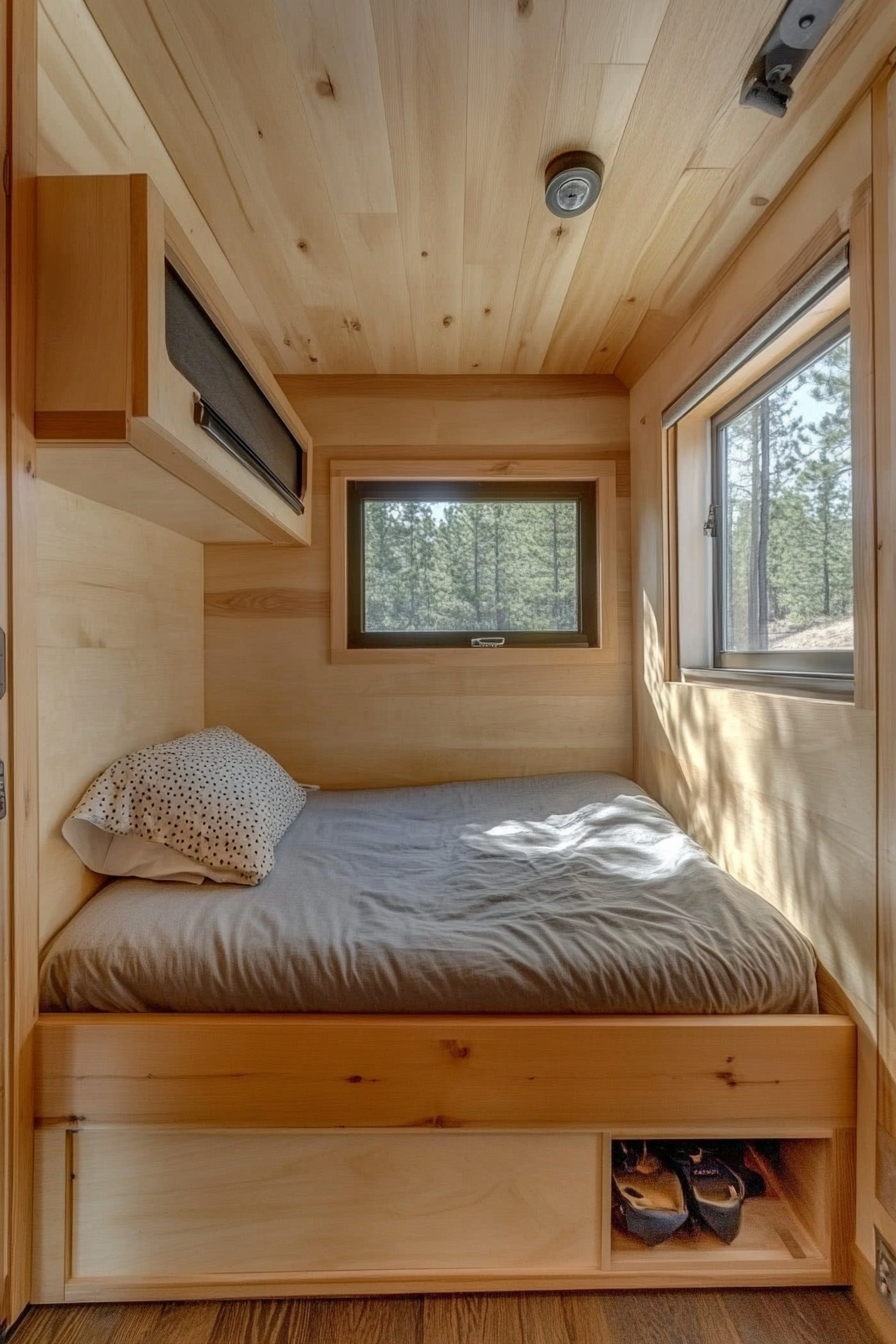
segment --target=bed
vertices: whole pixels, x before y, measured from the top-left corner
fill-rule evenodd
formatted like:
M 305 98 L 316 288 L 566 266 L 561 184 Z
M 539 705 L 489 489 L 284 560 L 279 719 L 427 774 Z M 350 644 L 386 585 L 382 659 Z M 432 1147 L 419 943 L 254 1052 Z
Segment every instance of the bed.
M 42 969 L 42 1009 L 49 1011 L 420 1013 L 805 1013 L 817 1011 L 813 949 L 777 910 L 718 868 L 636 784 L 611 774 L 582 774 L 363 792 L 313 793 L 278 845 L 276 868 L 254 888 L 129 880 L 112 883 L 91 900 L 51 944 Z
M 613 775 L 569 775 L 369 792 L 313 794 L 278 846 L 276 868 L 255 888 L 123 880 L 104 887 L 57 936 L 44 957 L 37 1045 L 35 1301 L 604 1285 L 845 1282 L 848 1278 L 856 1029 L 843 1014 L 819 1013 L 812 947 L 771 905 L 720 870 L 637 785 Z M 766 1198 L 732 1247 L 680 1242 L 654 1251 L 621 1242 L 611 1226 L 609 1166 L 613 1138 L 695 1134 L 778 1140 Z

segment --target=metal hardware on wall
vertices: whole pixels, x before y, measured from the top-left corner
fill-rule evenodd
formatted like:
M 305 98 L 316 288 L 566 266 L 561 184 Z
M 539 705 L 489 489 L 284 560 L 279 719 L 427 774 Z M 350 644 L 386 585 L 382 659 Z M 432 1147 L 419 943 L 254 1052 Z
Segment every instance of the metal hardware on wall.
M 875 1225 L 875 1281 L 879 1295 L 887 1304 L 891 1312 L 896 1313 L 896 1254 L 882 1235 L 879 1229 Z
M 258 455 L 203 398 L 196 396 L 194 400 L 194 422 L 200 427 L 218 444 L 243 462 L 260 479 L 278 494 L 299 514 L 304 514 L 304 505 L 299 497 L 285 486 Z
M 779 118 L 784 116 L 793 94 L 793 81 L 823 37 L 843 4 L 843 0 L 790 0 L 753 62 L 741 92 L 740 102 L 744 106 L 753 107 Z

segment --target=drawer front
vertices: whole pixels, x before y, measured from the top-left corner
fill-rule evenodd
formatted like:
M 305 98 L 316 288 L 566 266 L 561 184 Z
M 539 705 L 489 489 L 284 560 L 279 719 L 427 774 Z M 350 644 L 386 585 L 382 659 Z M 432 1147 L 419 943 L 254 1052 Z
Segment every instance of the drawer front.
M 599 1265 L 599 1140 L 588 1133 L 347 1132 L 326 1134 L 261 1130 L 190 1130 L 130 1127 L 85 1129 L 72 1135 L 71 1275 L 77 1279 L 225 1274 L 496 1269 L 519 1272 L 593 1270 Z

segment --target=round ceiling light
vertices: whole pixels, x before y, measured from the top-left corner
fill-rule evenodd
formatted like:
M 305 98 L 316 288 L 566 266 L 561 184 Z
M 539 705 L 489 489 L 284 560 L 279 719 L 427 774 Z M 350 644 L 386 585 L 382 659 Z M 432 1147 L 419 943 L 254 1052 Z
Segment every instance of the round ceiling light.
M 553 214 L 562 218 L 574 217 L 582 214 L 593 206 L 597 199 L 601 189 L 604 170 L 601 160 L 595 155 L 586 151 L 570 151 L 554 158 L 547 166 L 545 177 L 546 184 L 545 199 L 547 207 Z

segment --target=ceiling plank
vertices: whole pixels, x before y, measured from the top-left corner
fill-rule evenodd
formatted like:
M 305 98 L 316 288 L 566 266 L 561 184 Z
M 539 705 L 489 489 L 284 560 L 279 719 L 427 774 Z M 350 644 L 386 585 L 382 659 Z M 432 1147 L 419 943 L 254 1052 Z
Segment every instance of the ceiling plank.
M 338 219 L 343 243 L 352 270 L 363 325 L 375 372 L 379 374 L 415 373 L 417 369 L 410 301 L 406 277 L 401 233 L 397 214 L 360 214 L 339 214 Z
M 754 0 L 749 4 L 733 4 L 728 0 L 671 0 L 654 54 L 648 66 L 612 172 L 594 210 L 592 224 L 542 369 L 546 372 L 584 372 L 594 350 L 603 344 L 603 335 L 620 295 L 626 295 L 639 257 L 711 121 L 736 93 L 754 51 L 760 46 L 780 9 L 780 0 Z M 713 58 L 699 64 L 699 78 L 693 77 L 696 52 L 711 53 Z
M 667 271 L 670 257 L 676 257 L 686 245 L 693 231 L 694 219 L 700 219 L 721 188 L 728 175 L 728 169 L 688 169 L 682 176 L 663 215 L 637 262 L 628 292 L 619 299 L 605 328 L 600 346 L 590 361 L 589 373 L 609 373 L 613 371 L 647 311 L 649 302 Z
M 371 0 L 392 160 L 417 367 L 423 372 L 445 374 L 457 372 L 460 354 L 463 271 L 463 209 L 465 174 L 468 0 Z
M 328 190 L 335 214 L 394 214 L 397 210 L 389 142 L 372 17 L 368 0 L 272 0 Z
M 540 149 L 556 48 L 565 6 L 532 0 L 471 0 L 468 94 L 461 369 L 466 372 L 477 369 L 492 370 L 502 367 L 533 192 L 544 185 Z

